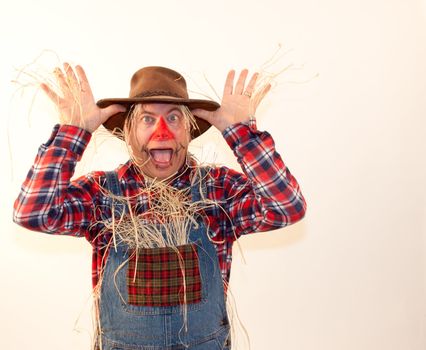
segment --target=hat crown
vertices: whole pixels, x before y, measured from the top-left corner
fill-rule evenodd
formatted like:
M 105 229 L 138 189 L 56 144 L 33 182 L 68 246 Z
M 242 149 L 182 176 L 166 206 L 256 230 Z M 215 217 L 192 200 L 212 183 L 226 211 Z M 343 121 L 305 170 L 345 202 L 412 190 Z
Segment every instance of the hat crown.
M 145 67 L 139 70 L 132 76 L 131 83 L 131 87 L 129 95 L 130 98 L 138 97 L 142 97 L 165 96 L 186 99 L 188 99 L 188 95 L 186 82 L 183 76 L 174 70 L 165 67 L 155 66 L 148 66 L 150 67 Z

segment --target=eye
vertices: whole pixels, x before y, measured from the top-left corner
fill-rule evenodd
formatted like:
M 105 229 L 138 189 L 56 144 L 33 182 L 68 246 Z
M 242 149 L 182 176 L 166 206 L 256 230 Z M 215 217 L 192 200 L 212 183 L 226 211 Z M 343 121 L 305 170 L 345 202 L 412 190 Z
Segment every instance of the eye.
M 180 118 L 179 115 L 175 114 L 170 114 L 169 116 L 168 114 L 167 120 L 169 123 L 174 124 L 178 122 Z
M 156 121 L 155 120 L 152 116 L 148 115 L 143 115 L 141 118 L 142 123 L 146 124 L 150 125 L 148 124 L 152 124 Z

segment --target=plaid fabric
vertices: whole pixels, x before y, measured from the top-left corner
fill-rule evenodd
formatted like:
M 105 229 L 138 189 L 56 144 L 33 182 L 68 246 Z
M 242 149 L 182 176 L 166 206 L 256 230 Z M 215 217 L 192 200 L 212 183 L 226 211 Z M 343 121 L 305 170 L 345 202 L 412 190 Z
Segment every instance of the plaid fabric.
M 306 204 L 297 182 L 276 151 L 273 139 L 267 132 L 260 132 L 243 123 L 228 127 L 223 134 L 226 141 L 233 150 L 243 170 L 244 174 L 225 167 L 213 167 L 206 179 L 207 199 L 220 205 L 208 207 L 205 211 L 205 219 L 214 240 L 218 242 L 216 246 L 220 267 L 224 281 L 228 281 L 230 276 L 233 241 L 241 235 L 256 232 L 273 230 L 296 222 L 304 216 Z M 93 245 L 93 286 L 98 282 L 107 253 L 104 248 L 110 237 L 108 234 L 101 234 L 104 227 L 99 221 L 111 216 L 111 199 L 102 192 L 101 186 L 105 181 L 105 172 L 95 172 L 70 182 L 76 165 L 92 135 L 84 130 L 73 126 L 57 125 L 47 143 L 41 146 L 34 163 L 28 174 L 14 205 L 14 221 L 28 229 L 55 234 L 65 234 L 77 236 L 85 236 Z M 136 210 L 142 213 L 149 203 L 148 199 L 137 195 L 143 180 L 130 161 L 116 170 L 125 196 L 134 197 Z M 170 185 L 180 189 L 189 187 L 191 183 L 192 168 L 188 167 L 183 169 Z
M 199 268 L 197 251 L 195 245 L 190 244 L 177 247 L 178 251 L 169 247 L 138 250 L 137 254 L 133 254 L 129 262 L 127 273 L 127 286 L 128 290 L 129 304 L 137 306 L 172 306 L 184 304 L 196 303 L 201 301 L 201 280 Z

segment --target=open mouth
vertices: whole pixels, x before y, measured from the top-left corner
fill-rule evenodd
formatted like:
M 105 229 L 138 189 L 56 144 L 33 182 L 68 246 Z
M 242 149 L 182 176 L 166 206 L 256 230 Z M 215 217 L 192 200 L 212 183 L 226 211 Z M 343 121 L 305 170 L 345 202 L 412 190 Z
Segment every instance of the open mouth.
M 169 148 L 165 149 L 151 149 L 149 152 L 151 159 L 156 163 L 160 165 L 168 165 L 171 161 L 173 153 L 173 149 Z

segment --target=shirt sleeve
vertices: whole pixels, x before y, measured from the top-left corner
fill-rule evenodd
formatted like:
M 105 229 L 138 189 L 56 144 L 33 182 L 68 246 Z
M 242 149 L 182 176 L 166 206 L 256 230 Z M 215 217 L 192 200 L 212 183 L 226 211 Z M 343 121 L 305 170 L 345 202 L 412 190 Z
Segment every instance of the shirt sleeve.
M 285 164 L 275 148 L 274 140 L 268 132 L 261 132 L 243 122 L 226 128 L 223 133 L 224 138 L 233 151 L 244 173 L 242 174 L 225 167 L 220 168 L 216 178 L 220 180 L 221 195 L 225 198 L 222 209 L 226 213 L 227 221 L 232 223 L 232 234 L 235 239 L 241 235 L 254 232 L 267 231 L 283 227 L 295 223 L 304 217 L 306 209 L 306 203 L 297 181 Z
M 70 180 L 74 173 L 76 163 L 80 160 L 85 149 L 91 138 L 91 134 L 85 130 L 71 125 L 56 125 L 49 140 L 39 148 L 36 158 L 22 186 L 19 194 L 14 204 L 13 220 L 18 224 L 31 230 L 49 233 L 83 236 L 90 224 L 93 211 L 93 196 L 95 184 L 90 177 L 84 177 L 71 183 Z

